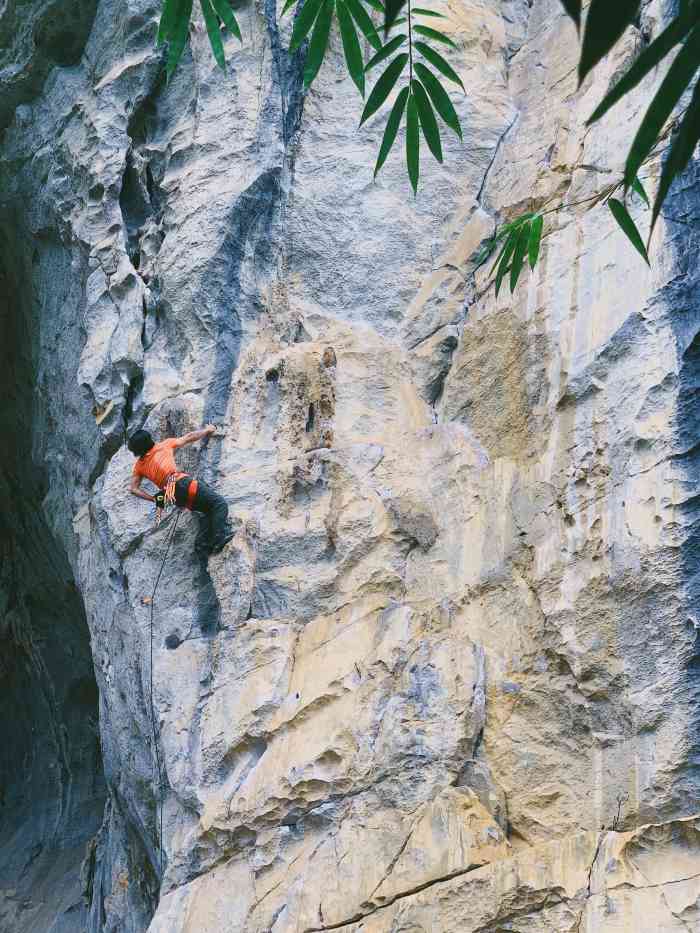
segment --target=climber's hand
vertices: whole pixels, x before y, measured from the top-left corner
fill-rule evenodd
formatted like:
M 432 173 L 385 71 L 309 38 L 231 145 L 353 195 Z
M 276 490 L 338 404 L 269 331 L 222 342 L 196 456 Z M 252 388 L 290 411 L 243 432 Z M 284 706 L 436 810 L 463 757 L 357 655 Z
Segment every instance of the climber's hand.
M 216 433 L 217 429 L 215 425 L 209 424 L 203 429 L 207 434 L 212 435 Z

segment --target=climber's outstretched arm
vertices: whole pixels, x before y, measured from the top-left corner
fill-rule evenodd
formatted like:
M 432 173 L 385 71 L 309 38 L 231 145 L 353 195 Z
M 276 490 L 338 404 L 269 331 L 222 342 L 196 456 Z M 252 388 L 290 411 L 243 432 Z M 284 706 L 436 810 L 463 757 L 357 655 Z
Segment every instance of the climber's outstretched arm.
M 173 446 L 180 447 L 194 443 L 209 435 L 215 433 L 216 429 L 214 425 L 208 425 L 200 430 L 194 431 L 175 439 L 175 445 Z
M 142 480 L 142 476 L 133 476 L 131 481 L 130 488 L 131 494 L 150 502 L 155 502 L 155 497 L 139 488 Z

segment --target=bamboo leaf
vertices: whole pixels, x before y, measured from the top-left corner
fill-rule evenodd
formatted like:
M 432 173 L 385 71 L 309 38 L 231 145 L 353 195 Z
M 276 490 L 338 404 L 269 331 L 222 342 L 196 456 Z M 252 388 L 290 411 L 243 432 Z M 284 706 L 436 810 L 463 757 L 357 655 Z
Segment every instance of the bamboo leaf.
M 203 15 L 210 43 L 215 60 L 221 69 L 225 71 L 225 55 L 221 35 L 219 21 L 211 5 L 210 0 L 200 0 Z
M 169 46 L 166 67 L 167 78 L 169 79 L 174 72 L 181 57 L 188 39 L 190 21 L 192 10 L 192 0 L 180 0 L 178 7 L 177 18 L 169 40 Z
M 424 16 L 442 18 L 447 19 L 445 14 L 435 11 L 423 8 L 416 7 L 412 7 L 410 12 L 414 15 L 420 15 Z
M 365 93 L 365 74 L 362 54 L 354 23 L 343 0 L 337 0 L 337 14 L 346 62 L 351 77 L 364 99 Z
M 310 31 L 321 8 L 324 0 L 304 0 L 301 10 L 295 20 L 290 43 L 289 52 L 294 53 L 300 46 Z
M 700 136 L 700 83 L 697 83 L 689 106 L 673 142 L 668 156 L 664 165 L 654 206 L 652 216 L 651 229 L 653 230 L 662 205 L 675 177 L 682 173 L 692 156 Z
M 591 0 L 586 20 L 579 69 L 579 86 L 594 66 L 608 53 L 631 23 L 636 19 L 642 0 Z
M 588 120 L 588 126 L 598 120 L 624 96 L 641 82 L 688 33 L 698 21 L 699 5 L 694 3 L 691 10 L 675 18 L 670 24 L 639 56 L 623 76 L 606 95 Z
M 358 0 L 346 0 L 348 8 L 356 23 L 360 30 L 377 52 L 382 48 L 382 41 L 370 17 L 362 5 Z
M 440 54 L 425 43 L 419 40 L 414 42 L 414 48 L 418 51 L 439 71 L 448 79 L 456 83 L 466 92 L 462 81 L 446 60 Z
M 506 241 L 497 261 L 497 269 L 495 285 L 495 293 L 497 298 L 499 293 L 503 279 L 509 266 L 510 260 L 518 241 L 518 233 L 512 232 Z
M 309 46 L 304 71 L 304 85 L 307 90 L 316 77 L 323 61 L 328 43 L 329 36 L 333 18 L 334 0 L 325 0 L 316 20 Z
M 637 251 L 638 251 L 648 265 L 650 265 L 648 255 L 642 239 L 634 222 L 623 203 L 616 199 L 610 198 L 607 203 L 616 221 Z
M 580 29 L 581 9 L 581 0 L 561 0 L 566 12 L 573 20 L 576 26 L 577 30 Z
M 538 259 L 540 249 L 544 219 L 542 214 L 536 216 L 532 221 L 528 245 L 528 255 L 530 268 L 534 269 Z
M 525 221 L 535 217 L 535 212 L 527 212 L 521 215 L 520 215 L 513 220 L 501 226 L 496 233 L 496 239 L 499 240 L 512 231 L 520 227 Z
M 376 83 L 369 96 L 361 117 L 360 126 L 379 109 L 393 89 L 407 62 L 409 57 L 407 53 L 401 53 L 393 60 Z
M 161 44 L 169 39 L 173 31 L 177 21 L 180 4 L 179 0 L 165 0 L 162 13 L 157 36 L 157 43 Z
M 369 6 L 381 13 L 385 15 L 385 8 L 384 4 L 379 1 L 381 0 L 366 0 Z
M 419 159 L 420 141 L 418 123 L 418 114 L 416 102 L 413 95 L 409 94 L 407 105 L 406 138 L 406 155 L 408 174 L 415 195 L 417 191 L 419 176 Z
M 242 42 L 242 37 L 239 26 L 234 13 L 227 0 L 211 0 L 213 6 L 219 17 L 231 34 L 233 34 L 238 40 Z
M 454 42 L 447 36 L 435 29 L 420 24 L 413 26 L 413 31 L 432 39 L 448 45 L 453 48 L 457 48 Z
M 638 176 L 636 176 L 631 185 L 632 188 L 646 204 L 647 208 L 650 207 L 650 202 L 646 192 Z
M 414 69 L 425 88 L 436 110 L 446 124 L 462 139 L 462 132 L 457 114 L 446 92 L 434 74 L 420 62 L 414 62 Z
M 385 35 L 388 33 L 405 4 L 406 0 L 386 0 L 385 7 L 384 29 Z
M 281 16 L 284 16 L 290 10 L 292 6 L 294 6 L 297 0 L 286 0 L 282 10 Z
M 498 245 L 496 239 L 493 237 L 486 240 L 483 244 L 481 249 L 472 256 L 471 260 L 477 269 L 488 260 Z
M 531 222 L 527 221 L 519 227 L 517 240 L 513 255 L 510 273 L 510 290 L 512 294 L 516 287 L 518 279 L 524 263 L 525 256 L 527 252 L 531 228 Z
M 414 79 L 412 83 L 412 96 L 415 100 L 421 128 L 429 148 L 436 160 L 442 164 L 443 160 L 439 128 L 428 96 L 421 83 Z
M 389 116 L 377 160 L 374 171 L 374 178 L 382 167 L 391 149 L 395 140 L 406 105 L 409 92 L 408 86 L 405 86 L 400 92 L 396 99 Z
M 674 60 L 647 110 L 635 137 L 628 155 L 625 168 L 625 186 L 630 187 L 643 162 L 653 147 L 665 123 L 700 65 L 700 26 L 696 26 Z
M 373 56 L 367 63 L 365 67 L 365 72 L 367 72 L 389 56 L 406 41 L 407 37 L 404 33 L 395 37 L 385 44 L 382 49 Z

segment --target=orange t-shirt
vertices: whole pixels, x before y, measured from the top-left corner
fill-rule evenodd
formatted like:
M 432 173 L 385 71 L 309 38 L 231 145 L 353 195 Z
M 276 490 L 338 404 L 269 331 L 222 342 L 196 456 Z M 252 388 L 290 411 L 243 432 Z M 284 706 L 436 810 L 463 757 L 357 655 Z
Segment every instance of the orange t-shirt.
M 146 477 L 158 487 L 164 488 L 167 478 L 173 474 L 178 478 L 188 475 L 178 471 L 173 452 L 177 445 L 177 438 L 168 438 L 156 444 L 144 455 L 136 460 L 133 469 L 134 476 Z

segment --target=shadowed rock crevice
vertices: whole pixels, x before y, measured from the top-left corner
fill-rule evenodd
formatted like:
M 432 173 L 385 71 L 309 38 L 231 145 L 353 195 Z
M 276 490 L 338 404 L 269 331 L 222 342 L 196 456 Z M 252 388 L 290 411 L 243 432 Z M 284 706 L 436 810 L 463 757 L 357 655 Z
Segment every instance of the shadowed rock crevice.
M 105 791 L 99 734 L 98 697 L 84 606 L 63 548 L 49 528 L 43 514 L 42 501 L 51 491 L 47 474 L 33 460 L 33 426 L 35 413 L 35 357 L 38 341 L 30 263 L 19 244 L 0 231 L 0 309 L 4 336 L 0 369 L 3 437 L 12 437 L 14 442 L 0 445 L 0 675 L 3 686 L 3 715 L 0 730 L 0 929 L 21 933 L 50 930 L 54 933 L 67 933 L 84 927 L 87 912 L 79 873 L 91 837 L 98 831 L 104 807 Z

